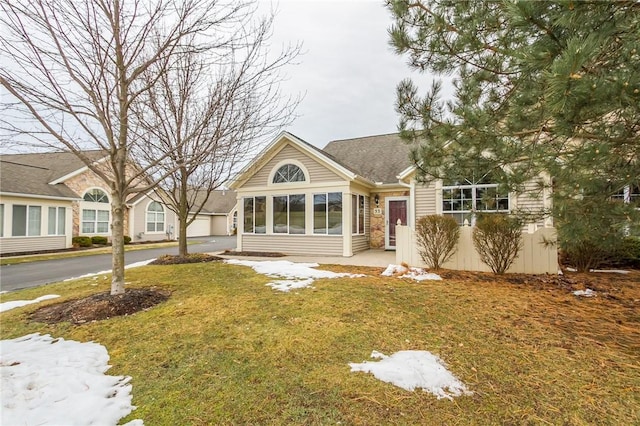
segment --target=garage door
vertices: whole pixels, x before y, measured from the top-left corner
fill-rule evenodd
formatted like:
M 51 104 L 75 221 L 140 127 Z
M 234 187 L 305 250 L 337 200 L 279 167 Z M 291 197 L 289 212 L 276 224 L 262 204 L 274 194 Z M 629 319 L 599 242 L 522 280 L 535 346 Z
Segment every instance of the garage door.
M 207 216 L 199 216 L 187 227 L 187 237 L 210 236 L 210 218 Z

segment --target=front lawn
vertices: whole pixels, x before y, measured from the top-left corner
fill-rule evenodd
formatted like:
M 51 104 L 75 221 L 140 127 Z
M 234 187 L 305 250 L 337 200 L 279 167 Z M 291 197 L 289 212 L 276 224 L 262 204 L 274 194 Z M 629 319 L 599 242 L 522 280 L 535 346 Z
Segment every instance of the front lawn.
M 475 279 L 450 278 L 442 281 L 415 281 L 379 276 L 383 269 L 326 266 L 333 271 L 365 273 L 367 277 L 319 279 L 309 288 L 281 292 L 264 285 L 271 280 L 247 267 L 216 262 L 197 264 L 141 267 L 127 271 L 128 287 L 156 287 L 173 292 L 169 300 L 143 312 L 81 325 L 33 323 L 26 317 L 40 306 L 109 290 L 110 279 L 89 278 L 1 295 L 0 302 L 57 294 L 63 297 L 1 313 L 1 339 L 9 339 L 35 332 L 82 342 L 94 341 L 107 347 L 113 367 L 107 374 L 132 376 L 133 402 L 138 408 L 125 420 L 142 419 L 147 425 L 270 424 L 459 424 L 463 425 L 520 424 L 640 424 L 640 274 L 620 275 L 596 291 L 596 297 L 579 297 L 549 281 L 516 284 L 482 277 Z M 350 371 L 349 363 L 368 361 L 373 350 L 390 355 L 400 350 L 425 350 L 439 356 L 474 395 L 446 400 L 420 390 L 410 392 L 376 379 L 373 375 Z

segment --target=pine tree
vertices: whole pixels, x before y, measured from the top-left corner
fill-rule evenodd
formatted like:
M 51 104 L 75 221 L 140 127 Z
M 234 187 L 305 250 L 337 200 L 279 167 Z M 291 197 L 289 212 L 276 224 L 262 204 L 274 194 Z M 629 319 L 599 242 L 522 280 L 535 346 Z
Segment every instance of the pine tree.
M 410 79 L 400 83 L 397 90 L 401 134 L 407 141 L 421 141 L 412 154 L 420 180 L 457 179 L 479 171 L 488 172 L 510 191 L 524 191 L 524 182 L 540 179 L 539 191 L 546 185 L 540 176 L 551 176 L 553 184 L 553 213 L 562 249 L 594 245 L 605 252 L 638 223 L 638 204 L 618 202 L 623 191 L 640 186 L 640 3 L 633 1 L 602 2 L 598 1 L 487 1 L 426 0 L 422 1 L 391 1 L 387 3 L 395 22 L 390 30 L 391 42 L 398 54 L 407 55 L 412 68 L 437 75 L 454 74 L 455 97 L 443 100 L 440 83 L 436 82 L 426 94 L 420 95 L 417 87 Z

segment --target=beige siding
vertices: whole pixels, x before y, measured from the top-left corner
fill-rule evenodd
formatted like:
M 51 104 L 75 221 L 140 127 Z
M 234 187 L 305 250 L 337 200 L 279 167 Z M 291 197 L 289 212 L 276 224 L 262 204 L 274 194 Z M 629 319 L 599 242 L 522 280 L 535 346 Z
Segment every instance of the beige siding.
M 260 186 L 265 186 L 269 183 L 268 181 L 270 174 L 278 163 L 284 160 L 296 160 L 304 165 L 309 173 L 311 182 L 327 182 L 341 180 L 339 176 L 318 162 L 297 149 L 290 145 L 286 145 L 283 149 L 278 152 L 268 163 L 255 173 L 243 187 Z
M 336 236 L 328 236 L 286 235 L 255 235 L 247 234 L 242 236 L 243 241 L 242 246 L 243 251 L 277 252 L 285 254 L 312 255 L 342 256 L 343 250 L 343 241 L 342 237 Z
M 435 182 L 432 182 L 426 186 L 418 183 L 416 183 L 415 189 L 415 218 L 418 219 L 423 216 L 436 214 L 438 210 L 437 205 L 437 191 Z
M 516 198 L 514 208 L 520 211 L 532 214 L 539 214 L 545 209 L 543 192 L 538 189 L 539 187 L 535 181 L 525 183 L 524 193 L 519 194 Z M 539 224 L 544 223 L 543 219 L 539 219 L 533 222 Z
M 219 216 L 211 216 L 211 235 L 228 235 L 227 224 L 227 216 L 217 215 Z
M 352 249 L 354 254 L 359 252 L 364 251 L 369 249 L 369 240 L 368 235 L 356 235 L 352 237 Z
M 4 238 L 0 238 L 0 254 L 17 253 L 37 251 L 65 249 L 66 247 L 66 236 L 40 236 L 38 237 L 26 237 Z

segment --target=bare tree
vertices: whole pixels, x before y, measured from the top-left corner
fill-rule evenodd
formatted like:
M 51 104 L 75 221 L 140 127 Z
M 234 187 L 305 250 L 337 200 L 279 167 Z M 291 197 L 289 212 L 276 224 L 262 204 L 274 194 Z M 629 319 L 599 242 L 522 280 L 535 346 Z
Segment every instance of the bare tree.
M 170 0 L 15 0 L 0 0 L 0 24 L 3 28 L 3 36 L 0 40 L 0 83 L 10 95 L 10 102 L 3 99 L 0 126 L 33 147 L 44 147 L 73 152 L 110 187 L 112 199 L 113 276 L 111 294 L 124 293 L 124 219 L 126 198 L 135 192 L 148 191 L 166 172 L 157 173 L 166 153 L 148 157 L 146 163 L 131 167 L 130 152 L 134 139 L 142 136 L 130 118 L 135 105 L 158 81 L 174 63 L 174 54 L 188 46 L 201 52 L 216 46 L 213 30 L 223 25 L 243 4 L 222 4 L 214 0 L 187 0 L 178 2 Z M 92 161 L 82 152 L 89 149 L 103 150 L 108 160 L 106 167 Z M 148 180 L 147 176 L 156 176 L 156 181 Z
M 188 255 L 187 228 L 195 219 L 215 189 L 220 188 L 254 152 L 256 145 L 290 123 L 300 98 L 286 98 L 281 94 L 280 85 L 283 78 L 282 70 L 296 58 L 300 50 L 299 45 L 285 47 L 278 55 L 268 51 L 268 43 L 271 38 L 274 14 L 255 19 L 256 6 L 250 5 L 235 14 L 236 26 L 226 33 L 226 38 L 219 36 L 216 48 L 204 55 L 194 49 L 188 48 L 180 51 L 168 72 L 164 72 L 152 89 L 143 95 L 144 101 L 136 104 L 136 118 L 143 135 L 151 135 L 150 141 L 138 147 L 136 158 L 154 156 L 158 152 L 167 156 L 158 173 L 168 175 L 157 194 L 179 219 L 179 256 Z M 151 68 L 146 74 L 147 81 L 153 80 L 158 73 Z

